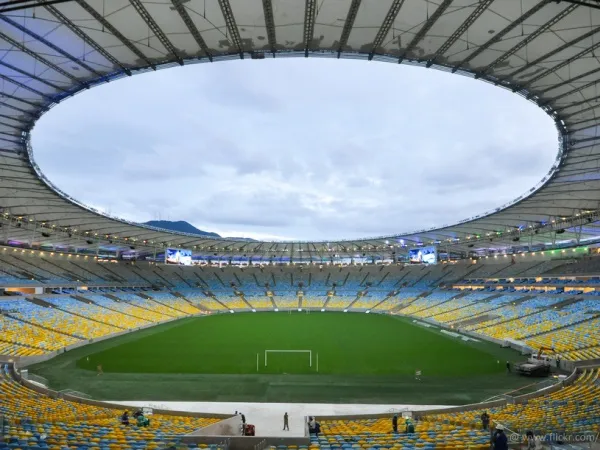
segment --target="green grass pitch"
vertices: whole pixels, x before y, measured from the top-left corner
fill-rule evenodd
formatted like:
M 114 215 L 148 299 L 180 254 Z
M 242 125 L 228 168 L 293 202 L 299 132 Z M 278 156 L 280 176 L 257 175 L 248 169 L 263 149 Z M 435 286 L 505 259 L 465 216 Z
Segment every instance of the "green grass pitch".
M 403 317 L 358 313 L 326 312 L 293 312 L 224 314 L 201 318 L 187 318 L 84 346 L 64 353 L 48 361 L 29 367 L 30 372 L 47 378 L 53 390 L 73 389 L 103 400 L 256 402 L 344 403 L 455 405 L 476 402 L 525 386 L 530 390 L 536 389 L 533 380 L 506 373 L 504 362 L 524 359 L 516 352 L 488 342 L 467 342 L 442 334 L 439 329 L 424 328 Z M 264 367 L 264 349 L 283 349 L 312 350 L 314 359 L 312 369 L 305 354 L 270 354 L 268 367 Z M 421 380 L 415 380 L 414 372 L 417 368 L 424 374 Z M 100 363 L 105 373 L 97 377 L 96 368 Z M 259 373 L 256 369 L 256 353 L 260 356 Z M 319 372 L 315 373 L 317 352 L 319 356 Z
M 485 349 L 390 316 L 371 314 L 316 312 L 309 314 L 296 312 L 292 314 L 271 312 L 273 313 L 237 313 L 194 319 L 175 327 L 80 358 L 77 362 L 78 367 L 95 371 L 100 363 L 105 372 L 122 373 L 209 374 L 313 374 L 318 374 L 341 375 L 414 375 L 415 370 L 421 370 L 424 376 L 451 376 L 492 374 L 504 371 L 504 362 L 498 363 L 497 355 L 491 354 Z M 269 353 L 267 366 L 265 368 L 265 353 L 266 349 L 277 350 L 312 350 L 312 368 L 307 353 Z M 257 372 L 257 353 L 259 360 Z

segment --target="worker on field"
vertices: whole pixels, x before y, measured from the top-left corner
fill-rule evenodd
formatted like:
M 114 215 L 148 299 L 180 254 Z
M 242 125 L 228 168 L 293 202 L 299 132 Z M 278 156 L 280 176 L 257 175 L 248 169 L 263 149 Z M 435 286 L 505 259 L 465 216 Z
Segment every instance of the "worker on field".
M 493 436 L 493 440 L 494 450 L 508 450 L 508 440 L 506 435 L 504 432 L 504 426 L 500 424 L 496 425 L 496 430 Z
M 420 381 L 421 381 L 421 376 L 422 374 L 421 370 L 417 369 L 415 372 L 415 380 Z
M 510 373 L 511 369 L 510 371 L 510 362 L 508 361 L 506 361 L 506 365 L 507 373 Z
M 283 428 L 284 432 L 285 430 L 289 431 L 289 427 L 288 414 L 286 411 L 283 418 L 284 422 Z
M 101 364 L 100 363 L 97 367 L 97 376 L 101 375 L 102 373 L 103 375 L 103 369 Z
M 398 432 L 398 416 L 399 415 L 395 414 L 392 419 L 393 432 L 396 433 Z

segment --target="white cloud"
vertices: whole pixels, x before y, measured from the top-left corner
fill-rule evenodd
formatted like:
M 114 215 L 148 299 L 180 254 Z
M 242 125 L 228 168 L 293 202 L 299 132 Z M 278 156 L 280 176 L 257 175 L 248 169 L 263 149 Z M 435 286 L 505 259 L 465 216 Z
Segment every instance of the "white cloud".
M 200 229 L 230 235 L 261 238 L 328 239 L 390 234 L 450 223 L 496 207 L 528 191 L 548 171 L 556 155 L 557 139 L 552 120 L 534 105 L 509 92 L 481 82 L 432 70 L 372 62 L 281 58 L 276 60 L 242 61 L 187 66 L 132 77 L 89 90 L 52 109 L 39 122 L 33 134 L 35 156 L 42 169 L 55 184 L 78 199 L 130 220 L 144 221 L 158 218 L 189 221 Z

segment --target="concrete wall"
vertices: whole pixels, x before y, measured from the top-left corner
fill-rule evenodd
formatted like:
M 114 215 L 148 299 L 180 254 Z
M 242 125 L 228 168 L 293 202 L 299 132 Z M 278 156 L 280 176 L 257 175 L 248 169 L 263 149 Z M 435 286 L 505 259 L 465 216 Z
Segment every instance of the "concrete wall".
M 190 443 L 205 444 L 209 445 L 222 443 L 225 439 L 229 441 L 230 449 L 239 450 L 254 450 L 254 446 L 258 444 L 264 443 L 265 446 L 277 446 L 281 445 L 288 446 L 294 445 L 299 446 L 306 446 L 310 445 L 310 439 L 307 437 L 264 437 L 258 436 L 254 437 L 244 436 L 235 437 L 219 436 L 198 436 L 186 435 L 181 438 L 181 442 L 189 444 Z
M 188 436 L 241 436 L 241 424 L 242 426 L 241 416 L 237 415 L 234 416 L 190 433 Z

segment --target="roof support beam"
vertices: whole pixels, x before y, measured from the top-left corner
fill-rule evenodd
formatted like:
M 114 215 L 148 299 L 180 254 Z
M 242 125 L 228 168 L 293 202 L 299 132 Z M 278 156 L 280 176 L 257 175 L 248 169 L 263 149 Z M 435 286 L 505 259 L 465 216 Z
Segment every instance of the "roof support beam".
M 436 52 L 428 62 L 426 66 L 429 67 L 434 64 L 439 57 L 444 55 L 458 40 L 468 29 L 483 13 L 495 0 L 484 0 L 479 2 L 477 6 L 460 26 L 453 33 Z
M 24 103 L 31 106 L 35 108 L 40 108 L 43 106 L 41 103 L 23 99 L 14 95 L 3 92 L 0 91 L 0 97 L 4 97 L 9 98 L 16 101 Z M 32 114 L 29 112 L 27 112 L 27 114 Z M 19 110 L 18 108 L 15 109 Z
M 179 55 L 177 50 L 170 41 L 156 22 L 145 7 L 140 0 L 129 0 L 130 3 L 146 23 L 152 32 L 158 39 L 166 50 L 171 54 L 180 65 L 183 65 L 183 61 Z
M 305 0 L 305 14 L 304 21 L 303 40 L 303 44 L 305 55 L 305 57 L 308 57 L 309 51 L 309 47 L 311 44 L 314 37 L 314 27 L 316 19 L 317 11 L 317 4 L 316 0 Z
M 568 104 L 560 107 L 561 111 L 567 110 L 568 109 L 586 104 L 591 104 L 591 103 L 600 101 L 600 96 L 593 96 L 595 97 L 587 98 L 585 99 L 580 101 Z
M 0 137 L 0 141 L 3 141 L 18 145 L 22 144 L 18 141 L 14 141 L 10 139 L 5 139 L 7 138 Z
M 600 47 L 600 41 L 591 46 L 579 52 L 575 55 L 563 61 L 559 64 L 551 68 L 544 71 L 538 75 L 532 78 L 527 80 L 527 82 L 521 84 L 519 89 L 525 88 L 545 77 L 559 70 L 585 55 L 592 52 Z M 550 57 L 584 39 L 600 32 L 600 26 L 573 41 L 567 46 L 567 44 L 564 45 L 544 56 L 539 58 L 546 59 Z
M 549 3 L 554 0 L 542 0 L 541 2 L 527 11 L 518 19 L 508 25 L 502 30 L 499 32 L 492 38 L 479 47 L 472 53 L 459 63 L 454 66 L 453 71 L 456 72 L 460 67 L 464 67 L 471 61 L 487 49 L 492 45 L 498 42 L 507 34 L 530 17 L 539 11 Z
M 21 88 L 29 91 L 46 99 L 51 101 L 52 97 L 25 84 L 15 80 L 5 75 L 1 74 L 0 73 L 0 78 Z
M 43 64 L 49 68 L 69 79 L 75 82 L 79 85 L 87 86 L 86 84 L 80 81 L 74 76 L 60 67 L 44 58 L 37 53 L 32 51 L 25 46 L 20 43 L 4 33 L 0 32 L 0 38 L 1 38 L 20 51 L 28 55 L 37 61 Z
M 182 4 L 181 0 L 171 0 L 174 7 L 179 14 L 184 23 L 200 48 L 207 56 L 212 63 L 213 58 L 211 53 L 207 45 L 183 4 Z
M 66 92 L 67 90 L 57 85 L 37 76 L 14 66 L 3 61 L 0 61 L 0 65 L 5 67 L 26 77 L 30 78 L 48 86 L 52 87 L 52 88 L 62 92 Z
M 406 55 L 411 53 L 419 42 L 424 38 L 426 34 L 433 26 L 451 4 L 454 0 L 444 0 L 437 8 L 428 20 L 427 20 L 402 52 L 399 58 L 398 63 L 402 63 Z
M 37 0 L 37 4 L 35 0 L 10 0 L 4 2 L 0 7 L 0 14 L 4 14 L 4 13 L 23 10 L 23 9 L 34 8 L 37 6 L 43 6 L 55 4 L 66 3 L 73 0 Z
M 565 119 L 569 119 L 570 118 L 578 115 L 595 109 L 600 108 L 600 105 L 593 105 L 588 107 L 587 107 L 575 112 L 570 114 L 563 115 L 561 116 Z
M 28 126 L 30 122 L 25 121 L 17 117 L 13 117 L 8 115 L 2 114 L 0 114 L 0 118 L 1 118 L 14 121 L 21 124 L 25 126 Z
M 344 25 L 338 46 L 338 50 L 337 57 L 340 58 L 341 54 L 346 46 L 351 32 L 362 0 L 352 0 Z
M 514 71 L 505 77 L 506 79 L 513 78 L 517 75 L 527 70 L 545 60 L 564 50 L 569 48 L 575 45 L 581 41 L 590 37 L 599 32 L 600 32 L 600 28 L 594 28 L 588 32 L 556 48 L 550 52 L 544 54 Z M 595 47 L 590 47 L 590 51 Z
M 93 40 L 70 20 L 59 10 L 53 6 L 46 4 L 45 8 L 70 30 L 98 53 L 103 56 L 106 60 L 110 61 L 115 67 L 118 67 L 122 70 L 129 76 L 131 76 L 130 70 L 125 67 L 114 57 L 110 54 L 101 46 Z
M 226 23 L 227 29 L 230 37 L 235 47 L 237 47 L 240 56 L 240 60 L 244 58 L 242 45 L 241 38 L 239 32 L 231 6 L 229 0 L 218 0 L 219 5 Z
M 539 91 L 540 94 L 545 94 L 550 91 L 554 90 L 573 83 L 581 79 L 600 72 L 600 68 L 596 68 L 566 80 L 562 82 Z
M 263 8 L 263 12 L 265 19 L 265 24 L 267 32 L 268 41 L 271 52 L 275 55 L 276 47 L 276 30 L 274 20 L 272 0 L 262 0 Z
M 79 6 L 81 7 L 114 36 L 134 54 L 154 70 L 156 69 L 155 65 L 128 39 L 115 27 L 101 15 L 84 0 L 76 0 Z
M 383 41 L 388 34 L 399 12 L 403 5 L 405 0 L 394 0 L 388 11 L 380 28 L 374 40 L 372 49 L 369 55 L 368 59 L 372 60 L 378 48 L 380 48 L 383 43 Z
M 0 15 L 0 19 L 3 20 L 19 30 L 45 45 L 64 57 L 70 60 L 76 64 L 84 68 L 91 73 L 99 77 L 103 75 L 94 69 L 79 58 L 75 57 L 49 41 L 13 20 L 9 17 L 5 15 Z
M 540 36 L 572 12 L 579 6 L 575 5 L 570 5 L 546 23 L 538 28 L 531 34 L 514 46 L 483 69 L 476 75 L 476 79 L 485 74 L 495 67 L 526 46 L 531 42 Z
M 544 106 L 549 104 L 555 102 L 560 99 L 576 93 L 598 84 L 600 81 L 596 79 L 579 87 L 547 100 L 538 104 L 540 106 Z
M 12 109 L 30 117 L 33 119 L 37 119 L 39 117 L 30 112 L 7 103 L 2 101 L 0 101 L 0 105 Z M 2 96 L 2 94 L 0 94 L 0 99 Z

